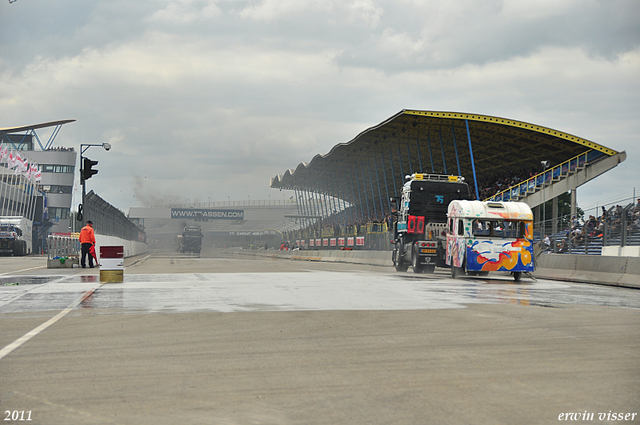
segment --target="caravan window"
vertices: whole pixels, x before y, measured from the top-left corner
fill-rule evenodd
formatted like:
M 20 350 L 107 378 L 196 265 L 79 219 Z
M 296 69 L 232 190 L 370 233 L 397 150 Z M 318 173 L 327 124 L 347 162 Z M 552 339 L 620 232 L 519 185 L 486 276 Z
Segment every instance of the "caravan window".
M 507 238 L 524 238 L 525 234 L 525 229 L 526 223 L 521 221 L 488 220 L 473 220 L 472 231 L 474 236 L 483 236 Z

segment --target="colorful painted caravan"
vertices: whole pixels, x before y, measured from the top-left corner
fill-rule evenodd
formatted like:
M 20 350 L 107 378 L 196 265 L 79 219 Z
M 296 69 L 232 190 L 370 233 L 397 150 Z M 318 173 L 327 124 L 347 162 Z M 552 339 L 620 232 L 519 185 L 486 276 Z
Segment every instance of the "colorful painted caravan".
M 455 200 L 450 203 L 448 207 L 447 240 L 446 262 L 451 268 L 451 276 L 455 277 L 466 272 L 470 275 L 485 275 L 492 271 L 512 272 L 516 281 L 520 280 L 523 272 L 534 272 L 533 233 L 533 215 L 529 206 L 521 202 L 490 202 Z

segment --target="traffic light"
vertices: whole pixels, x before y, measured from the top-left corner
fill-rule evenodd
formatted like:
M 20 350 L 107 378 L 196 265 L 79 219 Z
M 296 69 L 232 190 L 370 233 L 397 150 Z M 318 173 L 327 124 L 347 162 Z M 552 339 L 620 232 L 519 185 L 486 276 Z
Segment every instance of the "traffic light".
M 83 163 L 83 167 L 81 171 L 81 176 L 82 180 L 86 180 L 90 178 L 94 175 L 98 173 L 98 170 L 93 170 L 92 167 L 98 164 L 98 161 L 94 161 L 87 158 L 84 158 Z

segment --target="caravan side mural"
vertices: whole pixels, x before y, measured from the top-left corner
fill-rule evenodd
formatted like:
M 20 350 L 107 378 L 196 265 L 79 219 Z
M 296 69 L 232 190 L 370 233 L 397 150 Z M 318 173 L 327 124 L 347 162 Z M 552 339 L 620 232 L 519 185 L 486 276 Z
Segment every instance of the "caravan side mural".
M 500 271 L 513 272 L 516 279 L 520 278 L 522 272 L 534 272 L 533 249 L 533 215 L 530 208 L 525 203 L 507 202 L 453 201 L 448 208 L 447 263 L 452 266 L 452 276 L 457 272 L 479 272 Z

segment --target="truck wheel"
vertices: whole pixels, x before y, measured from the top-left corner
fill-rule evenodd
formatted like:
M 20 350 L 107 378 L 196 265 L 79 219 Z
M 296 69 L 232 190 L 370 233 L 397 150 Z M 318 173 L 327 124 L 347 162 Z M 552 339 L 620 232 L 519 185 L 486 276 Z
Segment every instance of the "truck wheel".
M 403 261 L 403 257 L 401 249 L 397 249 L 395 255 L 395 260 L 394 264 L 396 271 L 401 272 L 406 272 L 408 268 L 408 264 Z
M 415 244 L 412 250 L 412 265 L 414 273 L 423 273 L 424 270 L 422 265 L 420 263 L 420 259 L 417 250 L 417 246 L 416 248 Z
M 514 277 L 514 280 L 519 282 L 520 280 L 521 282 L 522 272 L 515 272 L 513 273 Z

